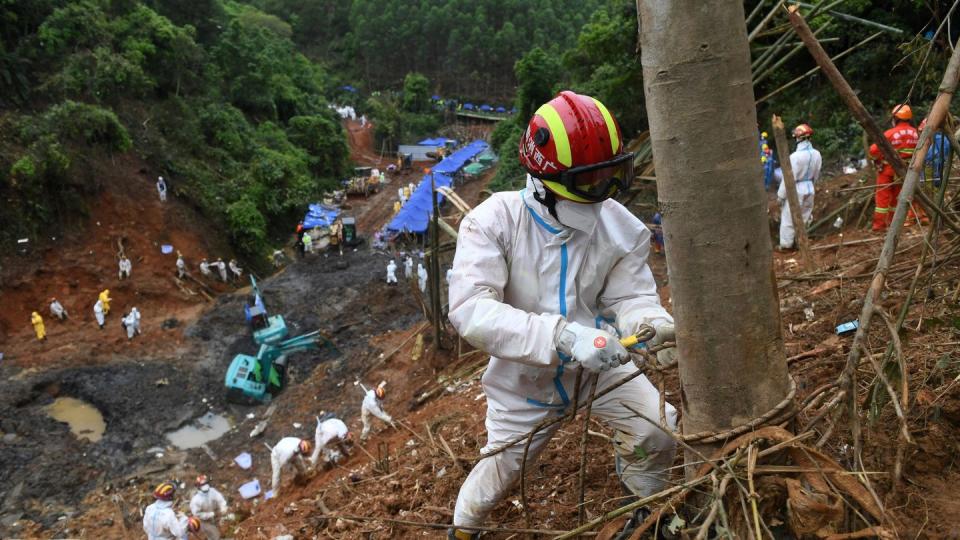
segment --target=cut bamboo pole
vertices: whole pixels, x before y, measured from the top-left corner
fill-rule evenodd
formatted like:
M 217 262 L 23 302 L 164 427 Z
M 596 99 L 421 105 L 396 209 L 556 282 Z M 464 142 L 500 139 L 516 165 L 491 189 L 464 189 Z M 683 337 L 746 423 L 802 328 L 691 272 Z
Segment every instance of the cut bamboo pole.
M 787 199 L 794 228 L 796 244 L 799 248 L 805 271 L 810 272 L 815 271 L 815 265 L 812 256 L 796 188 L 796 183 L 790 159 L 789 145 L 782 120 L 778 115 L 772 115 L 772 125 L 781 167 Z

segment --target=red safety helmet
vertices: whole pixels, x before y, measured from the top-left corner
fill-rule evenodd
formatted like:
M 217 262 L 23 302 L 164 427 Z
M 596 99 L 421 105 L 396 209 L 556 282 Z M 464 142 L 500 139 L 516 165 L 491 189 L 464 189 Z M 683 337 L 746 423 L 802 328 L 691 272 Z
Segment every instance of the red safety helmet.
M 797 139 L 806 139 L 813 135 L 813 129 L 807 124 L 803 123 L 795 127 L 793 131 L 793 136 Z
M 909 105 L 905 104 L 900 104 L 893 108 L 892 113 L 895 118 L 902 120 L 909 120 L 913 117 L 911 109 Z
M 593 203 L 602 201 L 612 196 L 619 190 L 626 189 L 633 180 L 633 153 L 624 152 L 620 128 L 612 115 L 602 103 L 594 98 L 569 91 L 563 91 L 535 112 L 520 140 L 519 149 L 520 162 L 530 175 L 541 180 L 546 188 L 560 198 L 581 203 Z
M 300 454 L 305 455 L 310 454 L 312 450 L 312 446 L 310 442 L 306 440 L 302 440 L 299 444 L 299 450 Z
M 201 474 L 196 477 L 195 484 L 198 487 L 209 484 L 209 480 L 206 474 Z
M 155 487 L 153 494 L 155 499 L 167 501 L 173 500 L 176 492 L 176 486 L 170 482 L 163 482 Z
M 198 518 L 194 516 L 190 516 L 187 521 L 187 527 L 189 532 L 198 532 L 201 526 L 201 522 Z
M 382 386 L 378 386 L 375 390 L 375 394 L 378 399 L 383 399 L 385 396 L 385 390 Z

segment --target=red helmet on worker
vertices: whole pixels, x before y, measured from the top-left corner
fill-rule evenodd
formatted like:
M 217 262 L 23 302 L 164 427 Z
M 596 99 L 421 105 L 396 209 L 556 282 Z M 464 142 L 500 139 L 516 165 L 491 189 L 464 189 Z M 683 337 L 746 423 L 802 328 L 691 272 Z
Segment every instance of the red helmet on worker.
M 201 522 L 198 518 L 194 516 L 190 516 L 187 521 L 187 527 L 189 532 L 198 532 L 201 526 Z
M 382 386 L 378 386 L 375 390 L 375 394 L 378 399 L 383 399 L 385 396 L 385 390 Z
M 201 474 L 196 477 L 195 484 L 197 487 L 201 487 L 209 484 L 209 480 L 208 476 L 204 474 Z
M 897 119 L 902 120 L 909 120 L 913 118 L 912 110 L 908 104 L 901 104 L 894 107 L 892 111 L 892 115 Z
M 154 498 L 159 500 L 170 501 L 174 498 L 176 491 L 176 486 L 171 482 L 163 482 L 155 487 L 153 494 Z
M 809 138 L 813 135 L 813 130 L 807 123 L 802 123 L 794 128 L 793 133 L 794 138 L 798 140 L 805 140 Z
M 617 122 L 605 106 L 594 98 L 569 91 L 563 91 L 535 112 L 520 140 L 519 149 L 520 163 L 532 177 L 539 179 L 547 189 L 558 198 L 580 203 L 593 203 L 602 201 L 627 188 L 633 179 L 633 154 L 624 151 L 622 136 Z

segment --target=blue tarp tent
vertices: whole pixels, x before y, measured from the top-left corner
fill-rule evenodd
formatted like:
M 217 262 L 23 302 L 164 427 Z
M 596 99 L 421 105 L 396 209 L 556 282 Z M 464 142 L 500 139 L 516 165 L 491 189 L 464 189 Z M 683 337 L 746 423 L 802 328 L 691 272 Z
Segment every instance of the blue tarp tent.
M 438 101 L 442 98 L 438 95 L 434 95 L 430 98 L 434 101 Z
M 499 106 L 494 110 L 498 113 L 505 113 L 506 111 L 505 107 Z
M 463 109 L 468 110 L 472 110 L 474 109 L 474 105 L 471 103 L 467 103 L 463 104 Z
M 315 227 L 326 227 L 331 225 L 338 217 L 340 210 L 337 208 L 315 203 L 309 205 L 308 211 L 303 220 L 303 225 L 305 229 L 311 229 Z
M 485 104 L 483 105 L 481 105 L 479 109 L 484 112 L 490 112 L 494 109 L 489 105 Z
M 346 91 L 356 93 L 357 91 L 357 89 L 351 85 L 345 85 L 341 87 L 341 88 Z
M 429 219 L 432 212 L 431 180 L 429 174 L 425 175 L 404 206 L 388 225 L 387 229 L 394 232 L 404 232 L 423 233 L 427 231 Z M 481 140 L 477 140 L 452 153 L 431 169 L 436 187 L 451 186 L 455 174 L 470 160 L 487 149 L 489 144 Z M 438 194 L 438 202 L 442 202 L 444 198 L 442 194 Z
M 450 139 L 439 137 L 441 138 L 430 138 L 419 141 L 417 144 L 423 146 L 444 146 Z

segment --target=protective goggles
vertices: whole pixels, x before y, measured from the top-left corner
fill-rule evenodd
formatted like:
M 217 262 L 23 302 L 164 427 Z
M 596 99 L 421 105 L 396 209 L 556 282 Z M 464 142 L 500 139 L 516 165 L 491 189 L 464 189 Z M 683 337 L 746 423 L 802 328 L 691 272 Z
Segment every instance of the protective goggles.
M 568 169 L 556 174 L 542 175 L 538 176 L 541 180 L 558 183 L 570 194 L 590 202 L 600 202 L 612 196 L 619 190 L 627 190 L 634 177 L 634 155 L 631 151 L 616 156 L 612 159 L 604 162 L 583 166 Z

